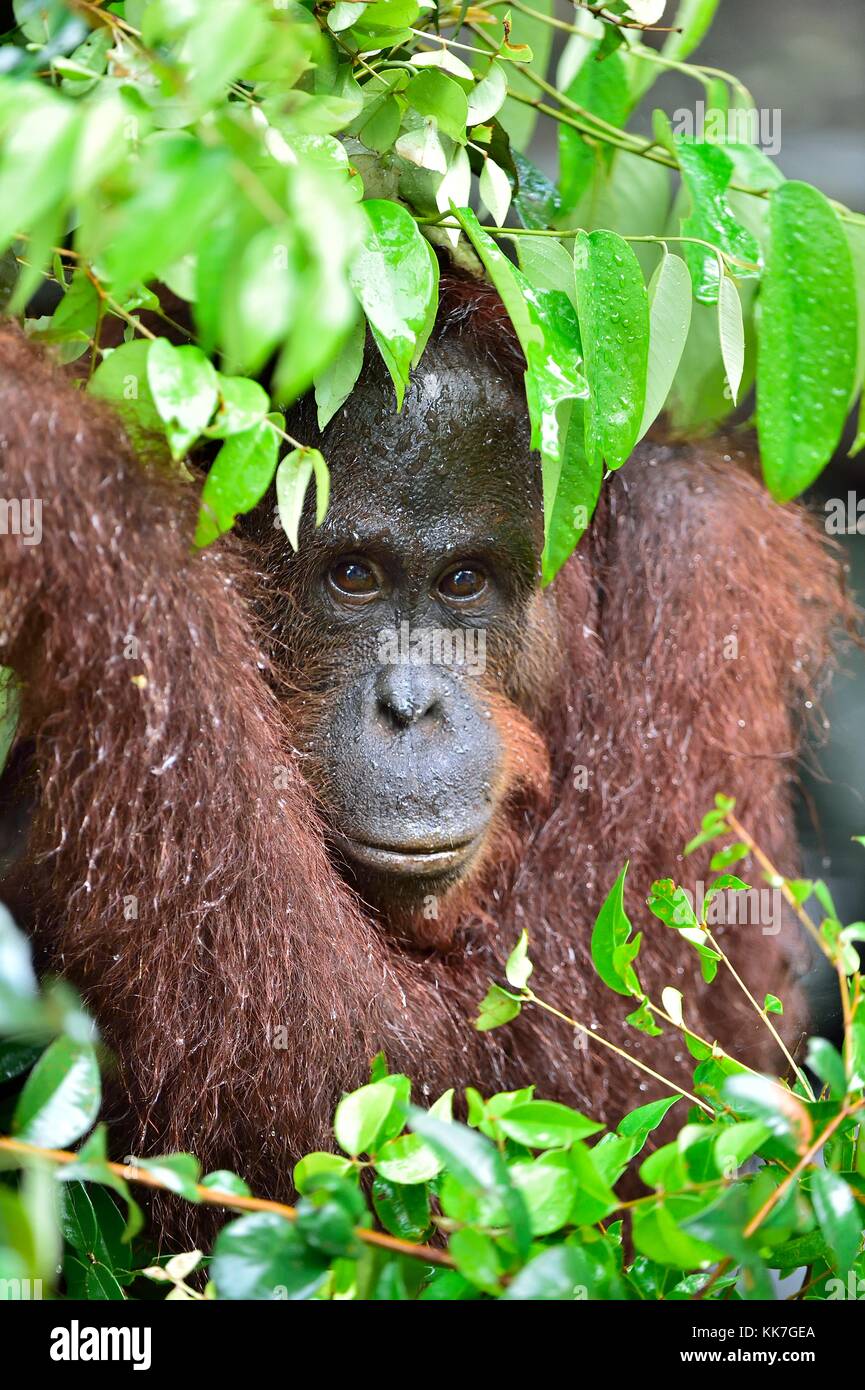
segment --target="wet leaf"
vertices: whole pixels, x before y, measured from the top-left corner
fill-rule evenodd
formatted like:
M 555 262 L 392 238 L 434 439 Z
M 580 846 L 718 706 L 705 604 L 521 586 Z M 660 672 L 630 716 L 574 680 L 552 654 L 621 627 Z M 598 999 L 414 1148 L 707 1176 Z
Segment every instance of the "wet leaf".
M 590 388 L 593 411 L 593 436 L 599 453 L 609 468 L 616 469 L 626 462 L 638 438 L 644 409 L 647 377 L 649 326 L 648 298 L 639 263 L 626 241 L 613 232 L 579 233 L 574 252 L 577 305 L 585 371 Z
M 757 420 L 764 480 L 775 498 L 783 502 L 800 494 L 820 473 L 837 446 L 845 422 L 856 369 L 856 295 L 850 250 L 835 212 L 822 194 L 804 183 L 788 182 L 773 193 L 770 208 L 770 242 L 760 299 L 757 371 Z

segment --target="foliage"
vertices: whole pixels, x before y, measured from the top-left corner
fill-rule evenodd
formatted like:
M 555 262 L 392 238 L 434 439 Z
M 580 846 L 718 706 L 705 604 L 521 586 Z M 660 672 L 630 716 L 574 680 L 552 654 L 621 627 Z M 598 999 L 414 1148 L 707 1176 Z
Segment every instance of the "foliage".
M 754 1006 L 790 1065 L 786 1081 L 758 1074 L 687 1027 L 687 1000 L 671 985 L 657 1002 L 644 995 L 634 967 L 642 937 L 631 940 L 619 876 L 596 922 L 591 953 L 601 979 L 637 1004 L 628 1021 L 643 1032 L 680 1031 L 695 1062 L 691 1092 L 665 1078 L 576 1019 L 568 1019 L 533 992 L 529 942 L 524 932 L 507 961 L 504 986 L 494 985 L 481 1005 L 476 1027 L 500 1026 L 525 1007 L 544 1009 L 651 1074 L 657 1095 L 609 1129 L 568 1106 L 537 1097 L 533 1088 L 486 1097 L 469 1088 L 464 1098 L 465 1122 L 454 1118 L 454 1092 L 445 1093 L 426 1111 L 412 1105 L 410 1078 L 389 1073 L 384 1056 L 373 1059 L 369 1083 L 340 1099 L 334 1119 L 335 1151 L 308 1154 L 295 1166 L 296 1207 L 258 1203 L 241 1179 L 228 1171 L 205 1175 L 190 1153 L 109 1164 L 104 1126 L 92 1128 L 99 1104 L 99 1075 L 92 1031 L 68 993 L 37 993 L 25 942 L 6 914 L 0 924 L 0 1080 L 21 1087 L 4 1105 L 0 1163 L 9 1170 L 0 1185 L 0 1279 L 8 1296 L 28 1296 L 36 1279 L 60 1297 L 205 1299 L 540 1300 L 762 1299 L 776 1296 L 775 1276 L 798 1273 L 799 1298 L 855 1298 L 865 1279 L 865 1173 L 861 1129 L 865 1106 L 865 1032 L 858 943 L 865 939 L 863 923 L 841 926 L 824 883 L 782 880 L 735 818 L 733 801 L 719 796 L 692 845 L 735 837 L 713 855 L 719 873 L 706 898 L 748 887 L 725 867 L 751 853 L 838 970 L 846 1032 L 841 1050 L 819 1037 L 808 1045 L 808 1075 L 792 1059 L 771 1021 L 784 1007 L 774 994 Z M 245 1209 L 222 1229 L 210 1254 L 186 1250 L 154 1260 L 141 1235 L 142 1215 L 130 1192 L 136 1184 L 166 1189 L 185 1200 Z M 706 977 L 733 966 L 680 887 L 661 880 L 648 902 L 660 930 L 674 929 L 701 957 Z M 623 1198 L 615 1190 L 629 1170 L 641 1178 L 645 1195 Z M 824 916 L 813 922 L 803 905 L 813 898 Z M 62 1249 L 62 1279 L 53 1276 Z M 56 1151 L 81 1140 L 75 1153 Z
M 809 487 L 833 453 L 865 378 L 865 219 L 782 174 L 751 138 L 751 96 L 735 77 L 690 62 L 719 0 L 680 0 L 660 49 L 652 40 L 664 4 L 621 0 L 554 13 L 552 0 L 441 4 L 431 0 L 222 0 L 14 1 L 15 27 L 0 46 L 0 304 L 122 414 L 133 443 L 178 472 L 197 449 L 209 460 L 195 541 L 207 546 L 276 484 L 279 517 L 294 547 L 309 483 L 315 479 L 317 521 L 327 512 L 327 459 L 286 431 L 285 409 L 313 388 L 322 429 L 351 395 L 362 365 L 367 332 L 390 372 L 397 409 L 435 323 L 440 251 L 489 278 L 499 291 L 525 356 L 526 401 L 543 473 L 546 526 L 544 577 L 552 580 L 587 527 L 607 469 L 619 468 L 662 411 L 687 434 L 747 415 L 752 386 L 766 485 L 782 501 Z M 102 1124 L 100 1040 L 70 988 L 55 980 L 38 989 L 26 942 L 3 909 L 0 916 L 0 1285 L 9 1297 L 33 1290 L 74 1298 L 664 1299 L 773 1297 L 772 1272 L 801 1271 L 802 1298 L 843 1297 L 865 1277 L 862 1243 L 865 1164 L 859 1126 L 865 1103 L 865 1033 L 858 947 L 865 925 L 841 925 L 825 884 L 785 880 L 765 869 L 838 972 L 845 1029 L 842 1048 L 814 1038 L 803 1069 L 788 1052 L 773 1021 L 784 1009 L 775 994 L 753 1004 L 786 1061 L 787 1080 L 758 1075 L 687 1026 L 688 1000 L 671 984 L 656 1001 L 639 984 L 640 947 L 624 909 L 624 867 L 596 920 L 591 951 L 600 979 L 627 1002 L 629 1025 L 649 1035 L 679 1030 L 695 1062 L 691 1091 L 652 1072 L 657 1096 L 609 1129 L 528 1089 L 494 1096 L 444 1094 L 428 1111 L 411 1106 L 411 1082 L 375 1058 L 368 1084 L 340 1100 L 334 1120 L 335 1152 L 307 1154 L 295 1168 L 296 1208 L 259 1202 L 233 1172 L 203 1174 L 190 1153 L 112 1164 Z M 154 1258 L 134 1191 L 143 1186 L 239 1210 L 209 1251 Z M 683 950 L 696 950 L 705 982 L 733 966 L 679 884 L 660 880 L 649 897 L 650 929 L 678 931 Z M 691 78 L 710 109 L 701 139 L 655 112 L 651 140 L 626 128 L 659 74 L 672 67 Z M 531 944 L 524 935 L 480 1006 L 477 1028 L 503 1027 L 524 1008 L 555 1012 L 532 988 Z M 708 898 L 747 887 L 730 869 L 757 849 L 722 797 L 688 849 L 719 838 Z M 526 154 L 539 118 L 558 128 L 559 177 L 550 180 Z M 0 758 L 15 724 L 16 688 L 0 670 Z M 554 28 L 568 33 L 554 82 L 548 76 Z M 173 345 L 174 313 L 190 318 L 192 342 Z M 636 1170 L 645 1195 L 623 1199 L 616 1187 Z M 602 1049 L 615 1046 L 577 1018 L 564 1020 Z M 50 314 L 32 296 L 48 282 L 57 296 Z
M 546 522 L 545 579 L 554 577 L 589 522 L 605 468 L 618 468 L 664 406 L 677 430 L 701 432 L 728 418 L 756 381 L 756 418 L 767 485 L 780 500 L 796 496 L 816 478 L 835 449 L 865 376 L 865 220 L 803 183 L 788 181 L 754 141 L 753 100 L 736 77 L 687 61 L 711 22 L 719 0 L 683 0 L 669 15 L 661 49 L 651 42 L 664 6 L 617 0 L 604 9 L 577 3 L 562 20 L 549 0 L 446 4 L 433 1 L 196 0 L 82 4 L 69 0 L 14 0 L 17 25 L 0 48 L 0 282 L 9 311 L 23 313 L 44 278 L 63 290 L 53 313 L 27 318 L 27 331 L 69 362 L 81 358 L 92 390 L 116 404 L 141 448 L 161 448 L 176 465 L 198 444 L 218 450 L 204 491 L 197 541 L 205 546 L 261 498 L 281 463 L 280 515 L 294 541 L 308 481 L 315 474 L 321 517 L 327 497 L 326 460 L 285 432 L 282 410 L 312 386 L 323 426 L 349 397 L 361 367 L 366 325 L 393 378 L 397 406 L 431 331 L 437 307 L 437 245 L 490 276 L 502 295 L 525 354 L 527 401 L 543 469 Z M 651 141 L 626 129 L 658 76 L 671 67 L 689 76 L 708 108 L 702 133 L 678 130 L 657 110 Z M 559 174 L 553 182 L 525 154 L 538 118 L 558 127 Z M 176 348 L 163 336 L 177 298 L 194 324 L 195 345 Z M 548 73 L 554 28 L 568 33 L 554 82 Z M 111 323 L 123 325 L 124 344 L 109 349 Z

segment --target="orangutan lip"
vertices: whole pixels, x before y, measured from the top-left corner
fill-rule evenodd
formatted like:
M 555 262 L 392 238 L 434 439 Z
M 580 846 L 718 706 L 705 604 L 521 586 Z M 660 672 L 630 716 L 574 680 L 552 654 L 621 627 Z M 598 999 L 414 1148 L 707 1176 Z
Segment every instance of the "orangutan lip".
M 437 849 L 428 850 L 412 846 L 378 845 L 362 842 L 341 834 L 336 841 L 346 856 L 360 864 L 384 872 L 406 875 L 436 875 L 459 866 L 471 856 L 479 841 L 479 835 L 461 843 Z

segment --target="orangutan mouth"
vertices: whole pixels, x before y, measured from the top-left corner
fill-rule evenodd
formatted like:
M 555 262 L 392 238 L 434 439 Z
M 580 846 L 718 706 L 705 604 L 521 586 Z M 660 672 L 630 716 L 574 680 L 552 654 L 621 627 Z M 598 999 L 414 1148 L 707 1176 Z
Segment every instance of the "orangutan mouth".
M 438 846 L 407 844 L 371 844 L 340 835 L 337 840 L 338 847 L 345 856 L 357 864 L 382 873 L 404 876 L 434 877 L 461 867 L 471 859 L 478 848 L 483 837 L 479 834 L 462 842 Z

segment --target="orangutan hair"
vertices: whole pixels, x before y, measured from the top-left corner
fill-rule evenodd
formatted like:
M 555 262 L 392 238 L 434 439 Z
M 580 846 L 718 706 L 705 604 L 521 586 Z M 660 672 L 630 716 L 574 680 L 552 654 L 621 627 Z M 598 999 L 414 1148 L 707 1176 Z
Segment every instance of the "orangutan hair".
M 494 859 L 460 904 L 459 920 L 445 942 L 411 946 L 385 932 L 330 860 L 318 804 L 294 753 L 291 695 L 274 666 L 259 547 L 234 535 L 199 553 L 191 549 L 198 489 L 140 464 L 112 411 L 79 390 L 11 325 L 0 330 L 0 470 L 3 495 L 43 500 L 43 542 L 0 537 L 0 660 L 15 668 L 22 690 L 20 733 L 6 781 L 6 813 L 25 795 L 35 808 L 1 894 L 33 935 L 42 969 L 63 972 L 82 992 L 117 1063 L 106 1109 L 122 1152 L 194 1151 L 207 1168 L 233 1168 L 268 1197 L 289 1198 L 297 1156 L 330 1145 L 330 1122 L 340 1093 L 364 1084 L 375 1052 L 412 1077 L 420 1104 L 451 1086 L 494 1090 L 528 1085 L 610 1122 L 659 1091 L 638 1070 L 531 1009 L 505 1029 L 481 1035 L 470 1026 L 481 997 L 523 928 L 529 929 L 537 993 L 682 1083 L 690 1061 L 674 1029 L 652 1040 L 624 1026 L 629 1004 L 604 988 L 591 965 L 589 938 L 597 908 L 627 859 L 629 911 L 647 931 L 640 962 L 643 985 L 654 999 L 668 983 L 684 991 L 689 1026 L 755 1065 L 781 1065 L 729 976 L 704 989 L 693 952 L 642 907 L 652 879 L 707 880 L 710 846 L 683 863 L 681 850 L 718 790 L 737 797 L 737 814 L 783 872 L 797 870 L 791 796 L 804 704 L 816 702 L 834 627 L 849 616 L 836 559 L 801 506 L 777 506 L 755 478 L 741 441 L 689 446 L 648 442 L 609 483 L 589 532 L 549 592 L 564 645 L 556 654 L 555 698 L 532 710 L 531 731 L 543 765 L 511 807 Z M 791 1037 L 803 1020 L 792 970 L 796 929 L 787 921 L 776 936 L 754 927 L 718 929 L 754 995 L 782 993 Z M 487 288 L 445 281 L 440 336 L 466 335 L 514 380 L 520 361 L 498 301 Z M 497 718 L 505 728 L 514 702 L 501 693 Z M 738 639 L 738 660 L 724 658 L 727 638 Z

